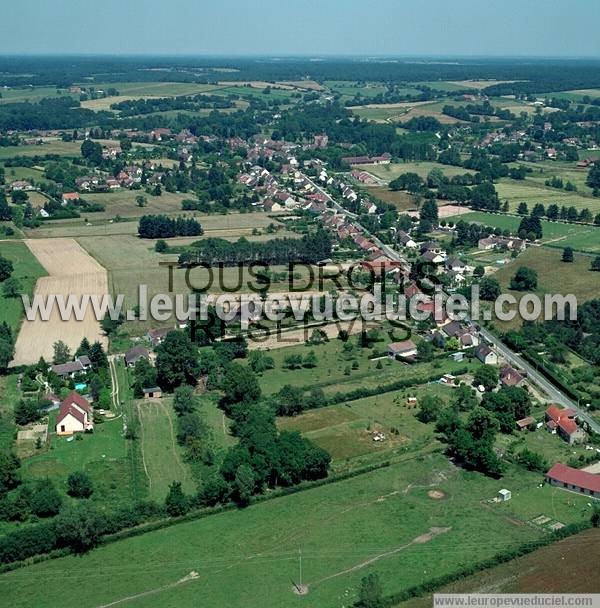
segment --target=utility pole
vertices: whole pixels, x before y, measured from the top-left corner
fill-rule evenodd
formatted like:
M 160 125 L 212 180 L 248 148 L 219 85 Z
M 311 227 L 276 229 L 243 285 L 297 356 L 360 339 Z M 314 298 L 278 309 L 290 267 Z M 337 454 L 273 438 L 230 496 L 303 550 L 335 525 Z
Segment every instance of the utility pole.
M 298 551 L 299 557 L 299 585 L 301 589 L 302 587 L 302 557 L 301 550 L 299 547 Z

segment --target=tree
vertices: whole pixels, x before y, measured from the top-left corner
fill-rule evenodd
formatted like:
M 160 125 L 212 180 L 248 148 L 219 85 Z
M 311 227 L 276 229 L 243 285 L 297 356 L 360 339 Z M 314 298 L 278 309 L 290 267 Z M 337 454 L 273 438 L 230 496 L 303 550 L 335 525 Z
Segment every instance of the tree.
M 543 231 L 541 221 L 539 216 L 533 214 L 528 217 L 524 217 L 521 221 L 519 225 L 518 232 L 520 234 L 524 234 L 531 240 L 540 239 L 543 235 Z M 529 235 L 530 233 L 534 235 L 534 239 L 531 239 Z
M 597 189 L 600 188 L 600 163 L 595 163 L 591 168 L 586 179 L 586 185 L 593 189 Z
M 233 495 L 235 500 L 239 506 L 247 506 L 255 490 L 256 482 L 254 472 L 248 464 L 241 464 L 237 469 L 235 475 L 233 487 Z
M 39 517 L 49 517 L 58 514 L 62 503 L 62 498 L 50 479 L 46 479 L 35 482 L 33 490 L 29 499 L 29 505 L 32 512 Z
M 106 528 L 106 518 L 89 504 L 81 504 L 64 509 L 54 521 L 54 530 L 57 536 L 57 544 L 60 546 L 67 546 L 77 553 L 83 553 L 95 547 L 100 541 L 102 534 Z
M 483 183 L 476 185 L 471 192 L 471 205 L 477 209 L 484 209 L 492 211 L 496 211 L 500 209 L 500 203 L 497 192 L 493 183 L 489 182 L 483 182 Z
M 300 369 L 302 366 L 302 356 L 299 354 L 294 354 L 285 356 L 283 366 L 288 369 Z
M 304 393 L 303 388 L 289 385 L 285 385 L 274 396 L 276 415 L 285 416 L 294 416 L 301 412 L 304 408 L 305 403 L 304 398 Z
M 67 493 L 74 498 L 89 498 L 93 492 L 93 486 L 91 478 L 84 471 L 75 471 L 68 476 L 67 481 Z
M 99 165 L 102 161 L 102 146 L 98 143 L 88 139 L 86 139 L 81 146 L 81 153 L 83 157 L 90 163 L 94 165 Z
M 267 355 L 262 351 L 251 351 L 248 357 L 248 363 L 253 372 L 257 374 L 261 374 L 265 371 L 274 367 L 274 363 L 273 358 Z
M 186 513 L 189 507 L 189 502 L 183 491 L 181 482 L 173 481 L 169 487 L 168 493 L 165 499 L 165 508 L 170 517 L 175 517 L 180 516 Z
M 510 284 L 511 289 L 521 291 L 530 291 L 537 288 L 538 282 L 537 272 L 529 267 L 521 266 L 517 271 Z
M 572 248 L 570 247 L 566 247 L 563 249 L 562 260 L 563 262 L 568 263 L 572 263 L 574 260 L 574 252 Z
M 517 213 L 524 216 L 528 215 L 528 207 L 527 203 L 523 202 L 522 202 L 518 204 Z
M 173 408 L 178 417 L 185 414 L 190 413 L 196 410 L 198 403 L 196 396 L 194 394 L 194 389 L 188 385 L 183 385 L 175 388 L 173 403 Z
M 162 239 L 158 239 L 155 244 L 155 252 L 159 253 L 163 253 L 167 251 L 169 247 L 166 241 Z
M 592 260 L 590 270 L 595 271 L 600 271 L 600 256 L 597 256 Z
M 41 415 L 37 403 L 33 400 L 29 399 L 27 400 L 20 400 L 14 407 L 14 412 L 15 424 L 23 426 L 40 419 Z
M 19 470 L 21 465 L 19 458 L 14 453 L 6 451 L 0 451 L 0 497 L 4 496 L 9 491 L 17 487 L 21 482 L 21 478 Z
M 309 351 L 304 358 L 302 364 L 303 367 L 308 368 L 313 368 L 317 366 L 318 362 L 316 355 L 314 351 Z
M 223 395 L 222 402 L 227 405 L 242 403 L 252 403 L 258 400 L 261 395 L 261 390 L 257 379 L 254 373 L 247 367 L 243 366 L 238 363 L 232 362 L 227 365 L 225 369 L 222 385 Z
M 435 397 L 431 395 L 425 395 L 420 401 L 420 409 L 418 413 L 417 412 L 417 417 L 421 422 L 426 423 L 432 422 L 436 420 L 440 410 L 439 403 Z
M 65 363 L 71 360 L 71 353 L 69 348 L 63 341 L 59 340 L 53 344 L 53 363 L 56 365 Z
M 486 391 L 490 391 L 497 386 L 499 379 L 498 369 L 490 365 L 481 365 L 475 372 L 473 378 L 473 384 L 476 386 L 484 386 Z
M 384 608 L 386 604 L 383 598 L 383 591 L 379 576 L 375 573 L 371 573 L 361 579 L 361 581 L 358 593 L 358 600 L 356 605 L 362 608 Z
M 1 255 L 0 256 L 0 282 L 4 282 L 6 280 L 10 277 L 12 273 L 14 268 L 12 262 Z
M 424 361 L 431 361 L 433 358 L 433 346 L 430 341 L 423 340 L 417 344 L 417 353 L 419 358 Z
M 482 300 L 489 301 L 494 301 L 500 296 L 501 292 L 501 288 L 499 282 L 495 278 L 489 277 L 483 277 L 479 283 L 480 297 Z
M 147 199 L 146 197 L 142 195 L 138 195 L 137 197 L 136 195 L 136 200 L 137 206 L 141 208 L 145 207 L 147 203 Z
M 484 266 L 480 265 L 478 265 L 474 268 L 473 275 L 474 277 L 479 278 L 483 277 L 485 274 L 485 270 Z
M 423 204 L 420 211 L 420 219 L 423 221 L 428 222 L 435 227 L 437 227 L 439 219 L 439 212 L 437 204 L 435 200 L 427 199 Z
M 529 470 L 533 471 L 544 472 L 548 471 L 548 463 L 542 455 L 525 448 L 517 456 L 517 462 Z
M 156 363 L 157 381 L 160 387 L 169 391 L 183 384 L 189 384 L 195 386 L 200 372 L 199 358 L 197 347 L 192 343 L 188 334 L 182 331 L 172 331 L 167 334 L 163 342 L 158 346 Z

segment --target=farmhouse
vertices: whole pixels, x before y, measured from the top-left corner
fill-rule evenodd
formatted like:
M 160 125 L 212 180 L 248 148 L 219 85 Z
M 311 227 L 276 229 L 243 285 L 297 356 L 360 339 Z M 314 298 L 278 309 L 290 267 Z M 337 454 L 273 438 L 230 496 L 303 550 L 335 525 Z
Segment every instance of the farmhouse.
M 532 426 L 533 425 L 535 425 L 536 421 L 534 417 L 532 416 L 528 416 L 524 418 L 516 421 L 515 425 L 516 423 L 517 430 L 521 431 Z
M 557 462 L 546 474 L 546 479 L 549 484 L 596 498 L 600 498 L 600 475 L 595 474 L 573 468 Z
M 70 435 L 76 432 L 92 431 L 94 427 L 92 410 L 88 401 L 74 390 L 61 404 L 57 418 L 56 425 L 56 431 L 57 435 Z
M 128 367 L 132 367 L 141 359 L 145 359 L 149 360 L 150 356 L 148 350 L 144 346 L 138 345 L 125 353 L 124 358 L 125 362 Z
M 410 248 L 414 248 L 418 245 L 417 244 L 408 234 L 403 231 L 398 231 L 397 235 L 398 241 L 405 247 Z
M 479 345 L 475 350 L 475 356 L 483 363 L 489 365 L 495 365 L 498 361 L 496 353 L 487 345 Z
M 545 412 L 546 426 L 552 433 L 557 433 L 566 441 L 571 445 L 575 443 L 580 443 L 584 441 L 586 437 L 585 432 L 577 424 L 576 419 L 576 412 L 571 408 L 563 409 L 555 405 L 551 405 Z
M 388 344 L 388 356 L 393 359 L 400 358 L 405 359 L 413 357 L 417 355 L 417 348 L 415 343 L 411 340 L 404 340 L 404 341 L 392 343 Z

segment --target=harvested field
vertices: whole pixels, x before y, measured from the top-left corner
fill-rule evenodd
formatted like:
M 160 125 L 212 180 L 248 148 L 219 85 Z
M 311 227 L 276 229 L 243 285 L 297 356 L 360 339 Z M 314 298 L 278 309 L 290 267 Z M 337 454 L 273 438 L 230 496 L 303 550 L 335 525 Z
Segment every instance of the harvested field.
M 37 280 L 35 295 L 46 296 L 52 294 L 81 296 L 85 294 L 101 296 L 108 293 L 108 282 L 106 270 L 82 249 L 78 243 L 71 239 L 41 239 L 25 241 L 29 248 L 50 275 Z M 51 360 L 53 355 L 53 344 L 60 339 L 74 351 L 85 336 L 91 341 L 99 341 L 106 347 L 108 342 L 91 310 L 87 311 L 84 320 L 78 321 L 74 318 L 62 322 L 57 311 L 53 310 L 49 321 L 43 321 L 37 316 L 35 320 L 24 319 L 16 344 L 13 366 L 36 363 L 42 355 L 47 360 Z

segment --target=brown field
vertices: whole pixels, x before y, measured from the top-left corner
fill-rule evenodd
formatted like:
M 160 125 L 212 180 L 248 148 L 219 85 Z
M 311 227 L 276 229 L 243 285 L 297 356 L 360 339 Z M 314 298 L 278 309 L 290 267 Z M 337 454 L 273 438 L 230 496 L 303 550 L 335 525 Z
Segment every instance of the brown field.
M 276 83 L 281 86 L 281 84 L 291 86 L 295 88 L 306 89 L 311 90 L 320 91 L 324 90 L 323 86 L 315 81 L 309 80 L 300 80 L 298 81 L 284 81 Z
M 480 90 L 492 85 L 508 83 L 517 82 L 513 80 L 465 80 L 461 81 L 450 81 L 451 83 L 468 88 L 476 89 Z
M 600 529 L 591 529 L 553 544 L 530 554 L 462 579 L 440 589 L 438 593 L 597 593 L 598 570 L 600 561 Z M 405 608 L 429 608 L 432 604 L 432 594 L 396 605 Z M 560 575 L 556 574 L 559 566 Z
M 296 88 L 295 85 L 280 83 L 276 83 L 264 81 L 219 81 L 219 86 L 237 87 L 241 87 L 248 86 L 251 88 L 263 89 L 268 87 L 281 89 L 288 90 L 293 90 Z
M 367 191 L 374 196 L 388 203 L 392 204 L 400 211 L 404 211 L 412 209 L 417 209 L 412 195 L 407 192 L 401 191 L 390 191 L 387 187 L 377 186 L 375 187 L 368 187 Z
M 41 239 L 25 241 L 28 247 L 50 275 L 39 279 L 34 294 L 44 296 L 56 294 L 81 296 L 85 294 L 102 296 L 108 292 L 108 282 L 106 270 L 84 251 L 78 243 L 71 239 Z M 15 355 L 12 365 L 34 364 L 42 356 L 49 361 L 53 355 L 53 344 L 60 339 L 74 351 L 85 336 L 91 341 L 99 340 L 106 348 L 108 341 L 101 331 L 99 322 L 95 319 L 91 310 L 87 311 L 85 318 L 79 322 L 73 318 L 65 322 L 59 318 L 58 311 L 54 310 L 48 321 L 41 321 L 38 316 L 34 321 L 24 320 L 16 342 Z

